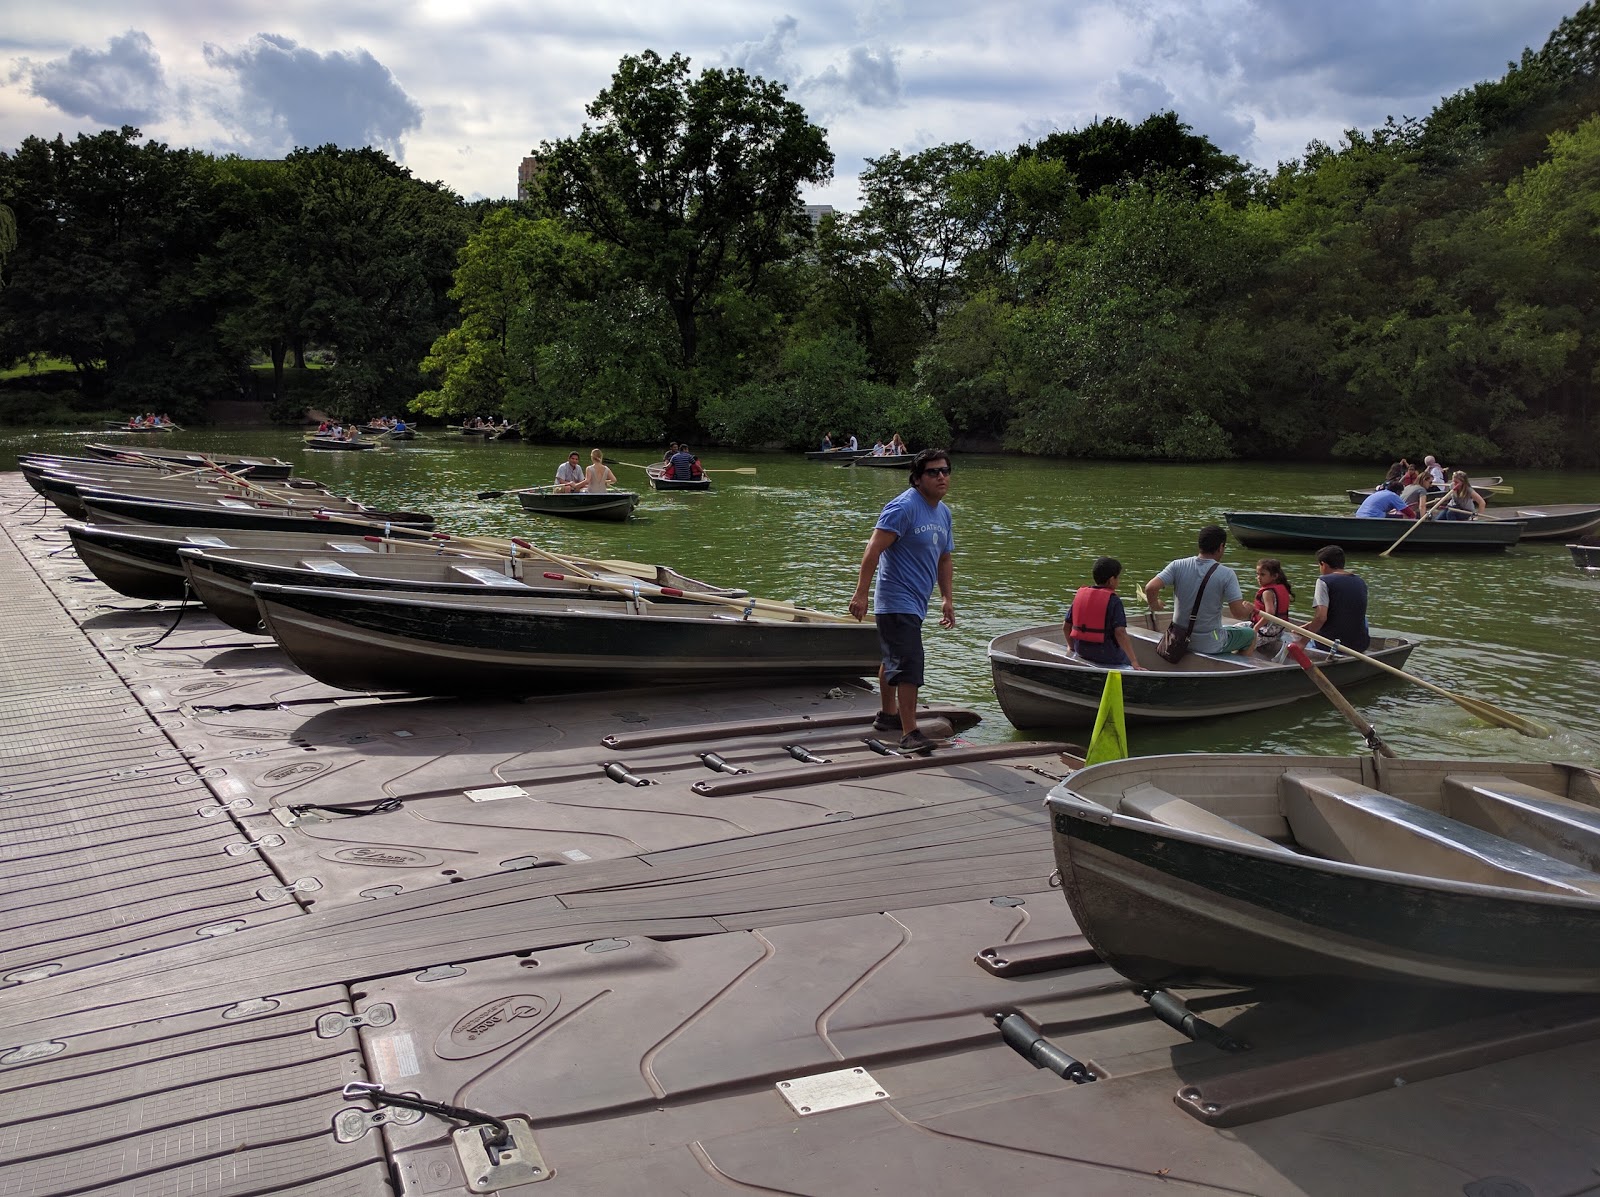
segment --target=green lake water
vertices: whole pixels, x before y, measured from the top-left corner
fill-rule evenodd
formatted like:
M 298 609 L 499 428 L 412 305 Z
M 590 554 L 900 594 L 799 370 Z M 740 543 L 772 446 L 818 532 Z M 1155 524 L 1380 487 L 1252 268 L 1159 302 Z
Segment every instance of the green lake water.
M 643 496 L 634 520 L 626 524 L 592 524 L 526 515 L 513 497 L 478 501 L 476 491 L 548 483 L 570 447 L 470 442 L 439 431 L 379 453 L 306 452 L 293 431 L 229 429 L 104 440 L 230 453 L 271 454 L 373 506 L 430 511 L 443 529 L 467 534 L 524 535 L 552 551 L 660 562 L 705 580 L 842 613 L 852 591 L 862 548 L 881 506 L 906 485 L 905 472 L 811 463 L 798 456 L 705 452 L 708 469 L 757 466 L 757 475 L 716 474 L 712 493 L 653 494 L 637 464 L 653 460 L 647 450 L 606 450 L 620 482 Z M 993 694 L 985 647 L 993 636 L 1022 626 L 1059 623 L 1065 603 L 1101 553 L 1121 558 L 1130 612 L 1142 609 L 1135 589 L 1173 557 L 1192 554 L 1196 530 L 1231 509 L 1350 513 L 1344 490 L 1373 483 L 1372 471 L 1331 466 L 1093 464 L 957 454 L 948 502 L 955 518 L 957 629 L 928 624 L 929 701 L 970 705 L 986 716 L 973 740 L 1020 738 L 1005 722 Z M 1350 567 L 1369 581 L 1373 628 L 1418 640 L 1408 670 L 1439 685 L 1538 719 L 1557 729 L 1552 740 L 1535 740 L 1479 723 L 1451 702 L 1397 680 L 1352 688 L 1350 697 L 1400 755 L 1572 760 L 1600 766 L 1600 574 L 1579 570 L 1561 543 L 1518 545 L 1501 554 L 1352 554 Z M 1319 697 L 1275 710 L 1167 728 L 1130 728 L 1134 752 L 1233 751 L 1348 753 L 1363 750 L 1360 738 Z M 1526 472 L 1508 475 L 1517 503 L 1600 501 L 1600 473 Z M 18 451 L 73 452 L 102 434 L 0 429 L 0 466 L 13 469 Z M 1295 613 L 1308 613 L 1316 571 L 1310 552 L 1283 558 L 1296 592 Z M 1257 553 L 1231 544 L 1225 560 L 1248 582 Z

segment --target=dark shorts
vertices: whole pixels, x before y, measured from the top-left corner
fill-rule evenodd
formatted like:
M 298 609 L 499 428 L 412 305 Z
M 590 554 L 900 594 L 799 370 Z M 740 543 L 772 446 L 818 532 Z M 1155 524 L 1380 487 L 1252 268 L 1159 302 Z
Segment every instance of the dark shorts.
M 883 679 L 887 684 L 923 686 L 925 661 L 921 634 L 923 619 L 916 615 L 895 613 L 880 613 L 875 617 L 883 663 Z

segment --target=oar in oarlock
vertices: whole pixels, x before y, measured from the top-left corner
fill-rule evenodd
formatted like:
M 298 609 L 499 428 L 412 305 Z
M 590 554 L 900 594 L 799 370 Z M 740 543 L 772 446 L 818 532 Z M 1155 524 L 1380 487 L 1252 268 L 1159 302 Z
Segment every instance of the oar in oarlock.
M 1286 647 L 1286 654 L 1310 676 L 1314 684 L 1363 736 L 1369 746 L 1376 754 L 1387 757 L 1394 757 L 1394 753 L 1382 740 L 1373 726 L 1367 721 L 1322 672 L 1311 659 L 1303 646 L 1291 642 Z
M 570 578 L 558 573 L 546 572 L 544 576 L 552 580 L 581 582 L 585 585 L 610 589 L 645 598 L 672 598 L 729 607 L 753 614 L 798 621 L 857 624 L 855 618 L 803 608 L 779 601 L 745 597 L 733 597 L 640 582 L 628 582 L 586 575 Z
M 721 468 L 703 468 L 701 472 L 706 474 L 723 473 L 750 475 L 755 475 L 758 471 L 756 467 Z M 615 464 L 630 468 L 637 468 L 647 470 L 658 467 L 620 461 Z M 665 462 L 657 464 L 664 466 Z
M 1516 731 L 1526 736 L 1546 739 L 1551 733 L 1549 728 L 1535 721 L 1504 710 L 1484 700 L 1457 694 L 1396 667 L 1273 615 L 1260 611 L 1259 618 L 1281 625 L 1287 631 L 1337 650 L 1344 654 L 1445 697 L 1484 721 Z
M 1450 496 L 1448 492 L 1430 507 L 1424 505 L 1424 511 L 1401 535 L 1389 548 L 1381 552 L 1378 556 L 1386 558 L 1396 550 L 1417 528 L 1430 519 L 1449 500 Z

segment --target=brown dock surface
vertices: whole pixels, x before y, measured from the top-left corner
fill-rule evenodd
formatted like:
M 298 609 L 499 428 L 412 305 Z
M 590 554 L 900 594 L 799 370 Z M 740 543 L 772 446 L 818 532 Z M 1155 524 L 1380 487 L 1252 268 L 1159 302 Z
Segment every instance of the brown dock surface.
M 876 699 L 861 686 L 632 691 L 523 702 L 395 699 L 334 691 L 292 670 L 268 637 L 244 635 L 198 611 L 122 598 L 84 575 L 59 525 L 16 475 L 0 476 L 0 878 L 0 1197 L 79 1194 L 766 1194 L 1575 1193 L 1594 1189 L 1600 1149 L 1600 1003 L 1560 999 L 1384 1002 L 1354 1008 L 1340 995 L 1189 994 L 1192 1006 L 1252 1048 L 1231 1054 L 1173 1031 L 1084 944 L 1053 879 L 1043 795 L 1066 770 L 1056 746 L 958 744 L 925 760 L 886 759 L 866 746 Z M 1099 1078 L 1075 1085 L 1004 1045 L 993 1016 L 1019 1012 Z M 503 1155 L 478 1126 L 341 1092 L 359 1081 L 506 1120 L 511 1136 Z

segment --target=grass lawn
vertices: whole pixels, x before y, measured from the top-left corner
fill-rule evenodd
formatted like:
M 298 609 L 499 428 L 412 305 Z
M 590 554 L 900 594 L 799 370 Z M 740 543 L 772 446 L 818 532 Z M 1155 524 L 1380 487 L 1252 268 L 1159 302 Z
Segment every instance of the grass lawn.
M 32 363 L 24 363 L 8 369 L 0 370 L 0 380 L 8 380 L 46 374 L 66 372 L 75 369 L 70 362 L 51 358 L 42 358 Z

